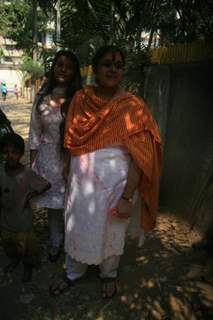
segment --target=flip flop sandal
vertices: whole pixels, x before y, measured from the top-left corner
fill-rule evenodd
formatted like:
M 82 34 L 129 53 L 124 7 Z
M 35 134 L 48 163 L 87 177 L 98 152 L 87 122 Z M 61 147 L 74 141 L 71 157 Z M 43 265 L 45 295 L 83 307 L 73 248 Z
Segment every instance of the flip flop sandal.
M 102 281 L 103 282 L 102 297 L 105 299 L 110 299 L 114 297 L 117 293 L 118 289 L 117 288 L 117 278 L 103 278 Z M 110 294 L 106 294 L 109 292 L 110 292 Z
M 57 284 L 53 285 L 50 286 L 49 290 L 50 294 L 54 296 L 58 296 L 65 292 L 66 291 L 72 286 L 76 283 L 77 280 L 71 280 L 65 275 Z

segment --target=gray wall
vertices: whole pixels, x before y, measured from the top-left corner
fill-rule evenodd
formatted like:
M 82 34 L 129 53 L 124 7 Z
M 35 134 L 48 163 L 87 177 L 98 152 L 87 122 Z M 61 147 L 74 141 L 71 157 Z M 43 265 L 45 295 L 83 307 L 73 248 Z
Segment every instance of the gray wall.
M 148 103 L 155 118 L 159 124 L 164 146 L 164 164 L 163 173 L 161 181 L 161 188 L 159 205 L 165 210 L 169 210 L 189 220 L 194 224 L 203 225 L 202 229 L 206 229 L 208 224 L 213 222 L 213 110 L 213 61 L 188 64 L 164 65 L 151 66 L 146 69 L 146 78 L 143 96 Z

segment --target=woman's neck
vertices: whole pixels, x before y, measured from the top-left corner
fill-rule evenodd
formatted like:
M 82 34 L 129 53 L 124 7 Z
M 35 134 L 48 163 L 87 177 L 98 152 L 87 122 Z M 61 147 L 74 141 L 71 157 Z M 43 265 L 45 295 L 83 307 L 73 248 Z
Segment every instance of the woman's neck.
M 108 88 L 100 86 L 96 86 L 94 90 L 95 90 L 95 94 L 99 97 L 105 100 L 109 100 L 119 95 L 122 90 L 120 87 L 112 88 Z
M 51 96 L 50 94 L 49 105 L 52 107 L 61 107 L 65 101 L 66 89 L 68 88 L 60 86 L 59 88 L 58 86 L 56 87 L 52 90 Z
M 58 96 L 63 96 L 64 98 L 67 88 L 68 87 L 62 86 L 57 86 L 53 88 L 52 93 L 53 95 Z

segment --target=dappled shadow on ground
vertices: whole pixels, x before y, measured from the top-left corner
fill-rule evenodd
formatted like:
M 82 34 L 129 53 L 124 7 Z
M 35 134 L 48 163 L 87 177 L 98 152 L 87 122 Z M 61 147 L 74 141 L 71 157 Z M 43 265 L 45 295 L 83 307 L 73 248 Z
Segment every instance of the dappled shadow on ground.
M 13 100 L 12 101 L 4 103 L 2 102 L 0 103 L 0 107 L 5 114 L 11 122 L 11 124 L 15 132 L 19 134 L 25 139 L 28 137 L 31 108 L 31 104 L 23 104 L 23 102 L 17 102 Z
M 60 320 L 83 319 L 109 320 L 126 319 L 150 320 L 161 319 L 196 319 L 211 319 L 213 315 L 213 286 L 212 278 L 205 278 L 202 269 L 208 258 L 203 251 L 196 252 L 191 248 L 192 243 L 198 239 L 197 235 L 189 231 L 188 226 L 170 215 L 160 214 L 155 232 L 147 236 L 143 247 L 138 249 L 136 241 L 128 239 L 121 265 L 119 277 L 119 293 L 111 300 L 103 300 L 101 296 L 101 283 L 98 277 L 98 270 L 94 267 L 90 268 L 85 278 L 59 297 L 53 297 L 49 295 L 49 285 L 56 279 L 60 278 L 64 271 L 64 256 L 56 263 L 52 264 L 47 260 L 48 244 L 47 213 L 42 210 L 37 210 L 35 216 L 35 229 L 41 246 L 41 266 L 35 271 L 32 283 L 23 286 L 20 279 L 22 270 L 20 265 L 11 276 L 4 276 L 1 271 L 1 281 L 0 295 L 10 299 L 10 305 L 14 305 L 16 312 L 16 320 L 23 319 L 42 320 L 47 319 Z M 6 262 L 6 258 L 1 250 L 1 268 Z M 6 306 L 8 312 L 13 314 L 12 309 Z
M 22 266 L 20 264 L 13 273 L 7 276 L 3 274 L 2 267 L 7 264 L 7 259 L 0 244 L 0 320 L 7 320 L 72 320 L 83 319 L 100 320 L 169 320 L 207 320 L 213 318 L 213 265 L 212 258 L 207 256 L 204 251 L 194 251 L 191 244 L 199 240 L 199 236 L 194 232 L 190 231 L 188 225 L 170 214 L 161 214 L 158 218 L 157 229 L 146 237 L 143 248 L 138 248 L 136 240 L 127 240 L 124 256 L 122 257 L 119 278 L 119 293 L 111 300 L 102 300 L 101 295 L 101 283 L 98 277 L 98 269 L 92 266 L 84 279 L 69 290 L 57 298 L 49 295 L 49 285 L 56 279 L 60 278 L 64 271 L 64 255 L 54 264 L 48 261 L 47 256 L 49 243 L 46 212 L 40 209 L 35 211 L 35 230 L 41 247 L 41 265 L 34 272 L 32 283 L 25 285 L 21 283 Z M 22 135 L 27 143 L 31 105 L 9 101 L 5 104 L 0 103 L 1 108 L 12 122 L 12 126 L 16 132 Z M 29 158 L 27 151 L 24 162 Z
M 21 160 L 24 164 L 28 164 L 29 162 L 29 148 L 28 144 L 29 126 L 31 112 L 31 108 L 32 104 L 22 99 L 17 100 L 13 99 L 9 99 L 7 102 L 0 101 L 0 107 L 1 109 L 5 114 L 8 118 L 11 123 L 12 127 L 15 132 L 23 137 L 25 141 L 25 147 L 26 151 L 22 160 Z

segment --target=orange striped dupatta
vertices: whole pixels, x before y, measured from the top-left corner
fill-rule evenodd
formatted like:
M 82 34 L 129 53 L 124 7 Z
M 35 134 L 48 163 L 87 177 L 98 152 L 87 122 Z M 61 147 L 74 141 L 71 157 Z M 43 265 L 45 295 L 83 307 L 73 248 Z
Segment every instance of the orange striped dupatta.
M 130 93 L 124 93 L 118 97 L 109 101 L 103 100 L 96 96 L 92 86 L 86 86 L 85 88 L 77 92 L 72 101 L 69 110 L 66 121 L 64 147 L 70 151 L 72 155 L 80 155 L 113 145 L 121 145 L 125 146 L 132 157 L 139 167 L 143 172 L 139 188 L 140 194 L 146 204 L 141 215 L 141 226 L 146 231 L 150 231 L 155 227 L 159 188 L 159 183 L 162 165 L 162 151 L 160 135 L 157 125 L 143 100 Z

